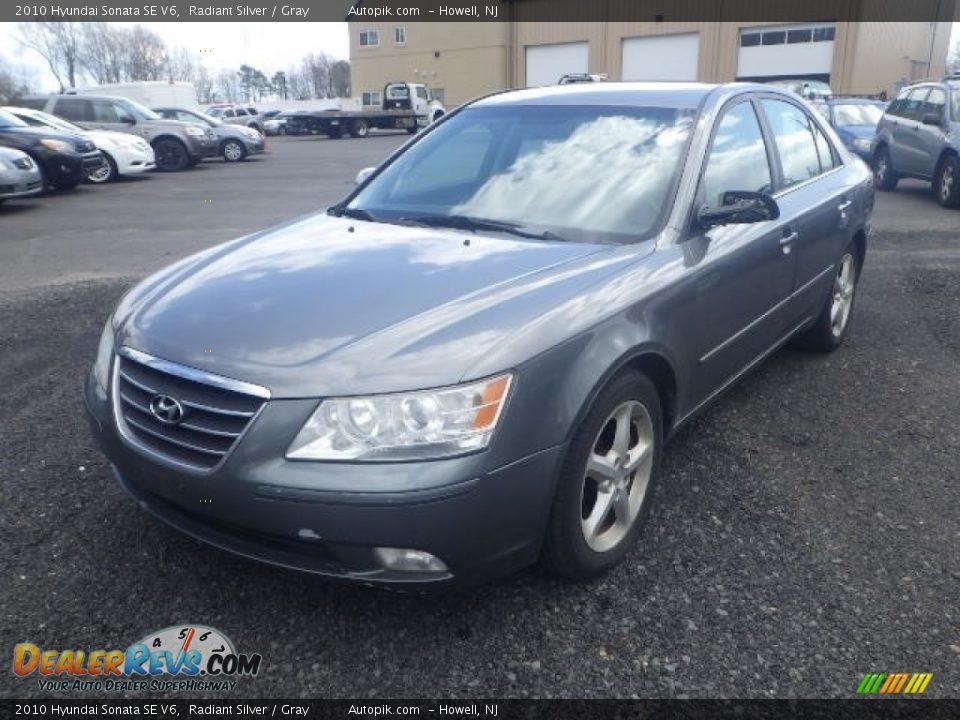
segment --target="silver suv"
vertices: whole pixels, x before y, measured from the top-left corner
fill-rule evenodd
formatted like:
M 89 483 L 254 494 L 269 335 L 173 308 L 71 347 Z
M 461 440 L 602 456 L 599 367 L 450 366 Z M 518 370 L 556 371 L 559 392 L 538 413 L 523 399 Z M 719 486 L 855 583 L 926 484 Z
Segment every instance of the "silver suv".
M 98 129 L 125 132 L 143 137 L 153 147 L 157 168 L 164 171 L 182 170 L 197 163 L 203 158 L 218 153 L 218 141 L 212 130 L 200 125 L 165 119 L 156 113 L 129 99 L 117 97 L 70 95 L 27 97 L 19 102 L 23 106 L 44 111 L 70 121 L 86 129 Z
M 900 178 L 907 177 L 931 181 L 938 201 L 945 207 L 960 207 L 960 167 L 958 133 L 960 129 L 960 78 L 947 78 L 942 81 L 923 82 L 904 88 L 886 110 L 878 125 L 873 147 L 873 165 L 877 189 L 886 191 L 894 190 Z
M 245 126 L 257 130 L 261 135 L 265 134 L 265 128 L 261 117 L 256 107 L 237 105 L 223 104 L 211 106 L 206 110 L 206 114 L 216 118 L 227 124 Z

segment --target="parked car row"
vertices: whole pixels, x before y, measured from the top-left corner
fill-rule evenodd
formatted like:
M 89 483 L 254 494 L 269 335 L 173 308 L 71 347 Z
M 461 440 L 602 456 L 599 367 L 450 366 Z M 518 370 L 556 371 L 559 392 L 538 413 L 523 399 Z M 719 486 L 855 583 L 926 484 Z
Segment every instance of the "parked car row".
M 226 162 L 236 162 L 264 151 L 264 135 L 257 129 L 244 125 L 228 124 L 208 114 L 187 108 L 163 107 L 151 110 L 127 98 L 63 94 L 21 98 L 17 106 L 0 107 L 0 200 L 36 194 L 48 189 L 71 189 L 81 182 L 108 183 L 121 176 L 138 174 L 156 169 L 167 172 L 184 170 L 209 157 L 221 156 Z

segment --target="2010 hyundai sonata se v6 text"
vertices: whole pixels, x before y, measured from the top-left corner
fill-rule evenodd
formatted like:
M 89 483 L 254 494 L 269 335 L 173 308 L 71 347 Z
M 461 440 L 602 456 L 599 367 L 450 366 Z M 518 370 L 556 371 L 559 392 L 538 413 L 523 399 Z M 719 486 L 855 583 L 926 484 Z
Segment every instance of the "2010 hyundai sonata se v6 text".
M 646 519 L 666 438 L 725 388 L 792 337 L 821 352 L 837 349 L 847 334 L 873 206 L 872 176 L 800 98 L 768 86 L 604 83 L 504 92 L 467 104 L 407 143 L 326 213 L 236 240 L 187 258 L 140 283 L 124 297 L 106 325 L 84 393 L 95 434 L 121 482 L 145 509 L 190 535 L 236 553 L 283 566 L 367 582 L 420 584 L 488 579 L 540 560 L 554 571 L 576 579 L 592 578 L 623 560 Z

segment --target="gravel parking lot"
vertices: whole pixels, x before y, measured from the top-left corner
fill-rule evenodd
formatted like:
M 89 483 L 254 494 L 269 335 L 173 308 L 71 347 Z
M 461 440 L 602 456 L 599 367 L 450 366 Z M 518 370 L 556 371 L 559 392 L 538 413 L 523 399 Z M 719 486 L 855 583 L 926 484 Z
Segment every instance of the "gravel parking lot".
M 848 345 L 829 358 L 782 350 L 681 434 L 667 450 L 661 485 L 646 533 L 625 565 L 600 583 L 583 586 L 562 583 L 533 570 L 469 593 L 411 596 L 339 584 L 259 565 L 199 544 L 146 516 L 116 484 L 89 439 L 78 390 L 107 314 L 124 290 L 139 277 L 185 254 L 329 204 L 345 194 L 359 168 L 375 163 L 408 137 L 393 135 L 354 140 L 276 138 L 269 155 L 233 166 L 215 160 L 178 175 L 158 175 L 0 206 L 0 380 L 6 392 L 0 421 L 0 649 L 25 641 L 57 649 L 124 647 L 152 630 L 189 621 L 220 628 L 244 651 L 264 654 L 262 674 L 239 684 L 237 697 L 486 697 L 509 696 L 572 697 L 849 697 L 865 672 L 933 672 L 927 696 L 960 696 L 960 630 L 956 598 L 960 595 L 960 429 L 960 212 L 942 209 L 919 182 L 878 197 L 875 226 Z M 0 696 L 40 696 L 37 683 L 0 672 Z

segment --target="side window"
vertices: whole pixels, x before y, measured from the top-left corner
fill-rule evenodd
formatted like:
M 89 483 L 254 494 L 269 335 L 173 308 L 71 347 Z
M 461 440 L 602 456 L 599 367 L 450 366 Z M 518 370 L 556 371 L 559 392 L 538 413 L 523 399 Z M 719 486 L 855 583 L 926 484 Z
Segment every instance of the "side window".
M 93 120 L 98 123 L 119 123 L 119 118 L 114 103 L 106 100 L 97 100 L 92 101 L 93 115 Z
M 908 119 L 920 120 L 922 108 L 928 92 L 928 87 L 922 87 L 910 91 L 906 98 L 900 115 Z
M 811 127 L 814 135 L 821 167 L 821 171 L 825 172 L 837 166 L 836 156 L 829 141 L 823 131 L 819 128 L 815 122 L 811 122 Z
M 718 124 L 703 176 L 704 202 L 710 206 L 722 206 L 724 193 L 736 190 L 744 191 L 769 192 L 772 187 L 772 180 L 766 148 L 759 122 L 751 102 L 743 101 L 726 110 Z
M 223 117 L 229 118 L 233 118 L 235 115 L 234 111 L 232 109 L 228 109 L 223 112 Z
M 926 115 L 934 115 L 942 122 L 944 116 L 946 105 L 946 93 L 940 88 L 936 87 L 931 89 L 923 105 L 921 113 L 921 118 Z
M 782 167 L 784 187 L 790 187 L 818 176 L 822 171 L 820 156 L 818 149 L 815 125 L 803 110 L 790 102 L 766 98 L 761 101 L 766 116 L 769 122 Z M 833 167 L 831 158 L 829 167 Z
M 93 120 L 93 114 L 90 107 L 91 103 L 87 100 L 76 98 L 63 97 L 57 99 L 54 114 L 71 121 L 89 121 Z
M 416 87 L 416 93 L 417 97 L 426 101 L 428 97 L 427 93 L 426 88 L 422 87 Z
M 241 108 L 237 108 L 235 112 L 237 118 L 238 117 L 246 117 L 248 114 L 245 109 Z

